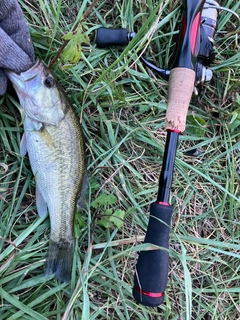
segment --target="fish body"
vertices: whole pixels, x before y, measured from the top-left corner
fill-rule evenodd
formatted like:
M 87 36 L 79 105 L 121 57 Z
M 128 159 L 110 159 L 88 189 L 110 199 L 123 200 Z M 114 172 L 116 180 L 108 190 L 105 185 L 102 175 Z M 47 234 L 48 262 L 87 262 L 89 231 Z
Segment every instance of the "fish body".
M 82 186 L 85 170 L 85 162 L 84 145 L 81 128 L 78 120 L 68 100 L 50 72 L 39 60 L 37 63 L 29 70 L 18 75 L 12 72 L 8 72 L 8 76 L 13 84 L 19 98 L 20 104 L 24 111 L 25 116 L 24 123 L 24 133 L 20 147 L 20 151 L 22 155 L 28 154 L 31 166 L 36 182 L 36 205 L 38 213 L 41 217 L 46 215 L 49 211 L 51 229 L 48 254 L 45 266 L 45 276 L 53 274 L 62 282 L 70 282 L 74 249 L 74 243 L 73 222 L 77 199 Z

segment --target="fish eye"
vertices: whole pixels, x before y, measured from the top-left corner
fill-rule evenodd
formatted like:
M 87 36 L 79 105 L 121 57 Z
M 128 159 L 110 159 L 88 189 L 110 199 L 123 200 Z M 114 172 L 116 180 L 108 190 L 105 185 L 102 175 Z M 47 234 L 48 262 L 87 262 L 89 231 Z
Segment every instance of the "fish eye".
M 44 80 L 44 84 L 47 88 L 51 88 L 55 85 L 55 81 L 53 77 L 49 76 Z

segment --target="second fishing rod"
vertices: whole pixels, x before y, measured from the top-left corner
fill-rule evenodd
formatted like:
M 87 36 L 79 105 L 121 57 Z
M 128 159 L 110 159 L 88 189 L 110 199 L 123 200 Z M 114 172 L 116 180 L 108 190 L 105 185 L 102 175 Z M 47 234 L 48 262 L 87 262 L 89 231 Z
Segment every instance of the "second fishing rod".
M 218 5 L 216 1 L 194 0 L 183 0 L 181 26 L 178 39 L 176 46 L 176 57 L 170 70 L 166 70 L 155 66 L 144 57 L 140 56 L 144 64 L 158 72 L 164 79 L 168 80 L 168 95 L 165 126 L 167 133 L 162 165 L 159 181 L 157 199 L 150 206 L 150 216 L 144 243 L 150 243 L 156 246 L 156 250 L 141 251 L 137 262 L 134 279 L 133 295 L 137 302 L 147 306 L 158 306 L 163 302 L 165 289 L 167 284 L 169 261 L 169 235 L 173 209 L 169 201 L 174 169 L 174 165 L 179 135 L 185 130 L 187 113 L 193 91 L 201 89 L 202 84 L 207 80 L 211 79 L 212 75 L 211 71 L 208 67 L 212 62 L 214 58 L 213 45 L 213 39 L 216 29 L 217 12 L 216 8 Z M 124 29 L 114 29 L 101 28 L 97 30 L 96 41 L 99 48 L 107 47 L 111 45 L 126 45 L 133 38 L 135 34 Z

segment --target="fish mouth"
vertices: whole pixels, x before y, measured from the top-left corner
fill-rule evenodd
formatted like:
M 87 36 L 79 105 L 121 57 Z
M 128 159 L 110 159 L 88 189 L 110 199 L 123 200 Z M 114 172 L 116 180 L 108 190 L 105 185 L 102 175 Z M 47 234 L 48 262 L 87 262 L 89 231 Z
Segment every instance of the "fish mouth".
M 29 69 L 24 72 L 22 72 L 19 74 L 16 73 L 12 71 L 8 70 L 5 71 L 7 75 L 11 81 L 15 79 L 18 79 L 25 82 L 26 81 L 28 81 L 32 79 L 43 70 L 44 67 L 41 61 L 38 59 L 34 65 Z
M 23 94 L 27 92 L 28 90 L 28 83 L 31 82 L 31 86 L 38 82 L 39 76 L 40 78 L 44 67 L 40 60 L 37 60 L 35 64 L 29 69 L 26 71 L 19 74 L 16 73 L 12 71 L 6 70 L 5 72 L 12 83 L 17 93 Z

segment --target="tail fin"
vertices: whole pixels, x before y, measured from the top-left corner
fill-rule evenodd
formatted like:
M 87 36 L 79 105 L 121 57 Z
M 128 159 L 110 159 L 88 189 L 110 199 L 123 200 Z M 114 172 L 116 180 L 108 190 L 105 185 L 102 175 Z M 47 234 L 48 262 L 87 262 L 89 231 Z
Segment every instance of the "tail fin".
M 48 254 L 45 265 L 45 276 L 47 277 L 53 274 L 55 274 L 56 277 L 59 281 L 67 283 L 71 280 L 71 276 L 73 260 L 74 250 L 74 240 L 70 241 L 70 242 L 65 239 L 61 239 L 58 243 L 50 239 L 49 243 L 49 247 Z

